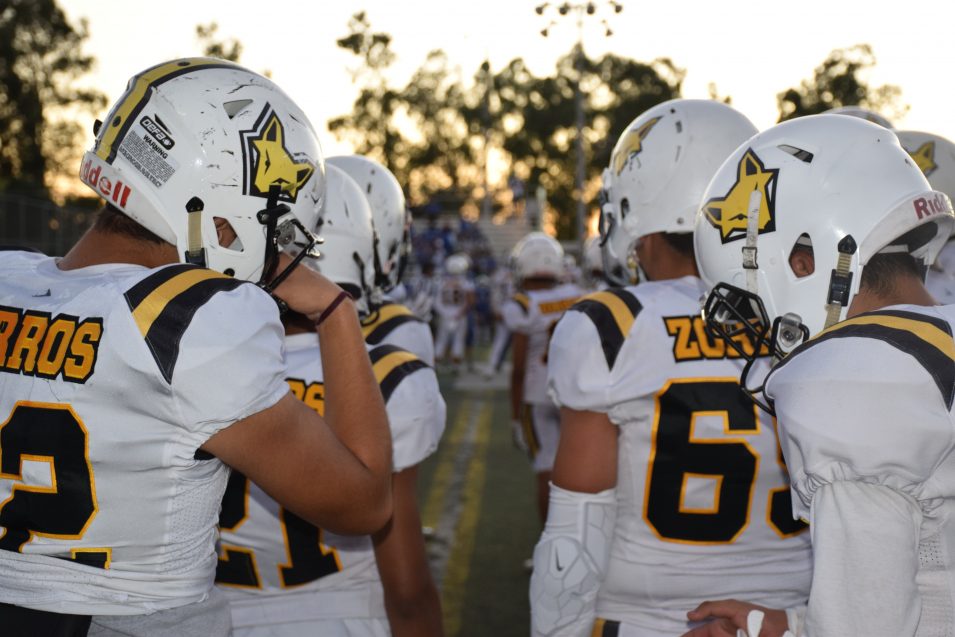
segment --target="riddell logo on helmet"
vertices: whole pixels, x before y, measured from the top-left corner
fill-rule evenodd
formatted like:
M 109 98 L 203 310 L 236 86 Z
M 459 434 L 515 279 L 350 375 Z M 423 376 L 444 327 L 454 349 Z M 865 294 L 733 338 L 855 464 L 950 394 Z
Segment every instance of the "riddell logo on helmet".
M 91 159 L 85 162 L 81 168 L 80 175 L 81 180 L 99 193 L 105 198 L 111 201 L 121 208 L 125 208 L 129 196 L 131 192 L 131 188 L 120 180 L 112 181 L 107 177 L 101 175 L 103 166 L 99 163 Z
M 944 196 L 939 194 L 931 198 L 921 197 L 913 201 L 913 207 L 918 219 L 922 219 L 931 216 L 945 212 L 949 208 L 945 205 Z

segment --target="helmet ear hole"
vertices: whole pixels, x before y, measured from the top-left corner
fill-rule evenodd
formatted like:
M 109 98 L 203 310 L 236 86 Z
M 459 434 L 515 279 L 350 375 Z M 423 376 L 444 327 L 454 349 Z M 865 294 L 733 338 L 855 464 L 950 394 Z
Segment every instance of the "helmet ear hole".
M 621 216 L 621 220 L 626 218 L 629 212 L 630 208 L 629 200 L 626 197 L 621 200 L 620 206 Z
M 217 231 L 218 245 L 224 248 L 240 252 L 243 252 L 243 245 L 232 225 L 227 219 L 220 217 L 212 217 Z
M 814 256 L 812 238 L 806 233 L 802 233 L 795 242 L 789 254 L 788 261 L 791 269 L 796 278 L 801 278 L 813 274 L 814 270 Z

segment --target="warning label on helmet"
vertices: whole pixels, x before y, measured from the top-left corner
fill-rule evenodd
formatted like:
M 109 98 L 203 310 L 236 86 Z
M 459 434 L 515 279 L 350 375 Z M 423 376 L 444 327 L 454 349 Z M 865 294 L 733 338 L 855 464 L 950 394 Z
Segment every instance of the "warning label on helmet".
M 148 134 L 137 127 L 126 136 L 119 149 L 120 153 L 144 176 L 157 187 L 164 185 L 177 169 L 178 165 L 168 154 L 164 148 L 153 140 Z

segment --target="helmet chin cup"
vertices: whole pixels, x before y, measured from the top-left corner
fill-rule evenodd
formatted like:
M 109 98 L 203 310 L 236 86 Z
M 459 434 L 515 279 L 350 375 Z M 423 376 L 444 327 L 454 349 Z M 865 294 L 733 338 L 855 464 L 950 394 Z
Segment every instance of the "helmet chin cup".
M 275 299 L 283 313 L 288 309 L 286 303 L 274 295 L 274 290 L 284 281 L 306 256 L 311 256 L 318 240 L 295 216 L 289 215 L 286 219 L 279 220 L 291 211 L 287 204 L 277 202 L 281 191 L 278 185 L 270 186 L 266 207 L 257 213 L 257 220 L 266 226 L 266 247 L 262 275 L 257 284 Z M 280 251 L 295 242 L 297 229 L 305 238 L 304 245 L 281 272 L 276 273 Z
M 764 389 L 764 382 L 753 385 L 751 375 L 756 361 L 772 354 L 774 360 L 781 359 L 809 337 L 809 332 L 796 315 L 790 314 L 771 321 L 759 296 L 741 288 L 724 283 L 718 283 L 713 288 L 702 307 L 702 316 L 706 332 L 712 338 L 722 340 L 745 361 L 740 380 L 743 392 L 758 406 L 771 415 L 776 415 L 770 402 L 760 397 Z

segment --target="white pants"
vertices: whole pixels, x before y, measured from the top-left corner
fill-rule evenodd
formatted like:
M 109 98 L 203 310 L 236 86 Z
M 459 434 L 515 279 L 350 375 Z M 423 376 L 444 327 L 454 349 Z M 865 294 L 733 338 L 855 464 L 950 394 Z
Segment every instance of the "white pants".
M 436 360 L 444 359 L 450 344 L 451 350 L 451 357 L 455 362 L 463 359 L 467 329 L 467 320 L 465 316 L 455 317 L 439 316 L 435 344 L 435 356 Z

